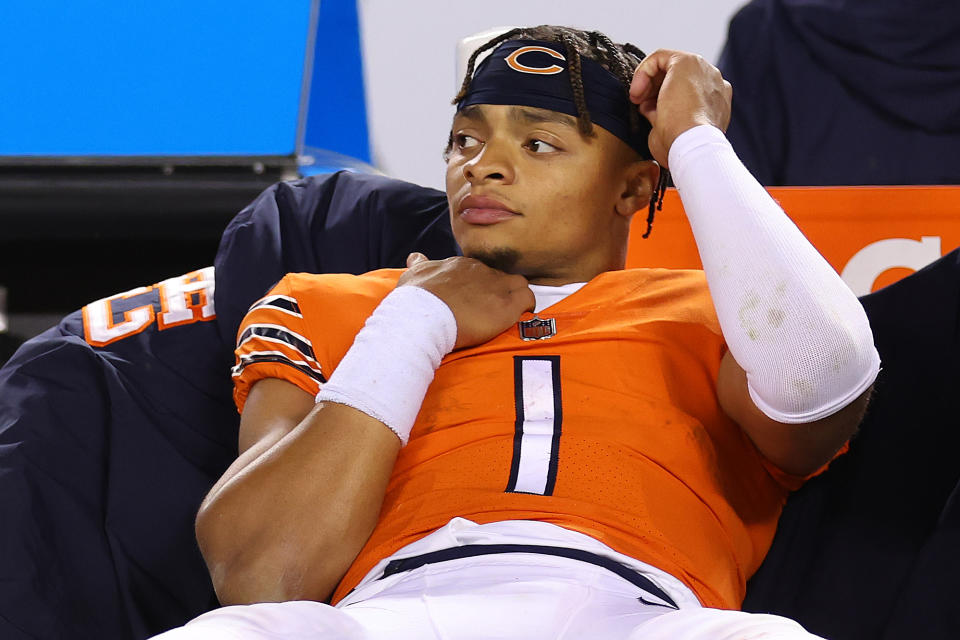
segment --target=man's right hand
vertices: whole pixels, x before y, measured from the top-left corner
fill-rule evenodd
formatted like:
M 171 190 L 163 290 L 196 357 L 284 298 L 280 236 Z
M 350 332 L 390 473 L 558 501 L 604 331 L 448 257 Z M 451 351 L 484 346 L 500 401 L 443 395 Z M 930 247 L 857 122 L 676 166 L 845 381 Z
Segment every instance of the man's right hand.
M 451 309 L 457 324 L 456 349 L 478 345 L 488 341 L 516 323 L 524 311 L 532 311 L 535 306 L 535 297 L 528 285 L 527 279 L 520 275 L 512 275 L 489 267 L 476 259 L 464 257 L 453 257 L 437 261 L 430 260 L 422 253 L 411 253 L 406 260 L 408 269 L 399 280 L 397 286 L 418 286 L 437 296 Z

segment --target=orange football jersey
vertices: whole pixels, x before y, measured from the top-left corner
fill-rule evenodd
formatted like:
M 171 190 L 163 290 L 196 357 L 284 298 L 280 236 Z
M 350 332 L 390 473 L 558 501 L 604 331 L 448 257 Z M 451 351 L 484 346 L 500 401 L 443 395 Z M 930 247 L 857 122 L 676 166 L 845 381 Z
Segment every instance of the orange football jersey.
M 407 446 L 400 451 L 386 494 L 378 525 L 336 591 L 334 602 L 346 595 L 378 561 L 460 516 L 481 523 L 513 519 L 545 521 L 590 535 L 622 553 L 665 570 L 686 583 L 708 607 L 739 608 L 748 578 L 756 570 L 770 546 L 786 494 L 801 481 L 777 470 L 759 454 L 742 430 L 723 413 L 717 402 L 716 379 L 725 347 L 702 271 L 637 269 L 602 273 L 569 297 L 536 314 L 543 321 L 527 333 L 554 336 L 525 341 L 516 325 L 483 345 L 454 352 L 445 357 L 426 395 Z M 236 402 L 241 411 L 250 385 L 262 377 L 284 378 L 313 395 L 337 365 L 365 320 L 398 280 L 401 270 L 382 270 L 360 276 L 290 274 L 250 310 L 240 329 L 234 378 Z

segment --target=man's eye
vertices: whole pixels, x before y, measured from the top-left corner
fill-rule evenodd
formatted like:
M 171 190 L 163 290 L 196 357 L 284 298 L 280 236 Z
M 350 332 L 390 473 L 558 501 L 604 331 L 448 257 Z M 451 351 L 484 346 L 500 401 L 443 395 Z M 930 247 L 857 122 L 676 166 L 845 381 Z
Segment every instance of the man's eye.
M 471 148 L 476 146 L 480 144 L 479 140 L 469 135 L 463 134 L 459 134 L 454 137 L 454 141 L 457 147 L 463 149 Z
M 538 139 L 532 139 L 527 144 L 528 148 L 535 153 L 547 153 L 559 151 L 557 147 Z

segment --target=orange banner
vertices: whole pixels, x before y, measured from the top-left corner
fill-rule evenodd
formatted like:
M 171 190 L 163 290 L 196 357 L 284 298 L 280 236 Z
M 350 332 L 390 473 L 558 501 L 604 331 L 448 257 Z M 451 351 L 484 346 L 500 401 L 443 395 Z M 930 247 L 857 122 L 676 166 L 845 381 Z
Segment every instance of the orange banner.
M 811 242 L 840 274 L 858 296 L 883 287 L 921 268 L 960 245 L 960 186 L 893 187 L 781 187 L 768 190 Z M 677 191 L 671 188 L 666 195 L 662 211 L 657 213 L 651 236 L 645 240 L 640 238 L 645 228 L 646 211 L 638 212 L 633 222 L 627 261 L 629 267 L 701 268 L 695 243 Z

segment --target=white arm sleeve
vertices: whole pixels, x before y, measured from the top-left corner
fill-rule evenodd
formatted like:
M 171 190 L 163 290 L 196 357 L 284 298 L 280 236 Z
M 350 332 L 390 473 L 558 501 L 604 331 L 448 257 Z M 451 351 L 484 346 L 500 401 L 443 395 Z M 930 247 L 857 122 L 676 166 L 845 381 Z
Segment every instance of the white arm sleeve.
M 839 411 L 866 390 L 878 374 L 880 362 L 866 314 L 857 298 L 758 182 L 747 171 L 720 130 L 706 125 L 687 130 L 676 139 L 669 152 L 669 166 L 695 237 L 724 338 L 735 360 L 746 371 L 750 396 L 757 407 L 769 417 L 781 423 L 808 423 Z

